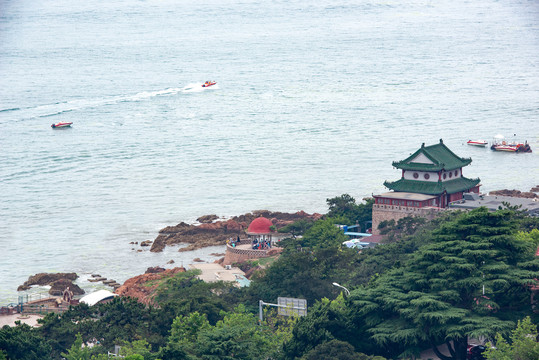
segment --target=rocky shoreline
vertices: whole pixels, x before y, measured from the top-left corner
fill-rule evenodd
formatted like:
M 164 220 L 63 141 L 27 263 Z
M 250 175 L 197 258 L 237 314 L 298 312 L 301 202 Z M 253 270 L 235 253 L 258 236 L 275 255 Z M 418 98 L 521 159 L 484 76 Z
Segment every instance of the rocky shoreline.
M 262 216 L 270 219 L 274 226 L 279 229 L 298 220 L 305 219 L 314 221 L 322 217 L 322 214 L 315 213 L 311 214 L 301 211 L 294 213 L 273 212 L 266 210 L 259 210 L 225 220 L 219 220 L 218 215 L 205 215 L 197 219 L 198 224 L 191 225 L 183 222 L 174 226 L 168 226 L 160 230 L 159 234 L 153 242 L 150 249 L 151 252 L 161 252 L 167 246 L 181 244 L 188 244 L 188 246 L 180 249 L 179 251 L 190 251 L 209 246 L 225 245 L 227 240 L 232 237 L 243 236 L 249 224 L 256 218 Z
M 211 246 L 224 245 L 230 237 L 244 236 L 249 224 L 255 219 L 261 216 L 269 218 L 277 230 L 296 221 L 304 219 L 314 221 L 319 219 L 324 215 L 316 213 L 310 214 L 303 211 L 293 213 L 273 212 L 266 210 L 258 210 L 228 219 L 219 220 L 219 216 L 213 214 L 199 217 L 196 224 L 189 224 L 182 222 L 174 226 L 168 226 L 160 230 L 154 241 L 148 240 L 141 243 L 141 247 L 151 247 L 150 252 L 161 252 L 168 246 L 183 244 L 189 244 L 178 251 L 190 251 Z M 164 269 L 159 267 L 147 269 L 145 274 L 135 276 L 125 281 L 123 285 L 113 284 L 116 293 L 126 296 L 130 296 L 140 299 L 144 302 L 152 302 L 148 296 L 154 290 L 141 285 L 147 282 L 162 278 L 185 270 L 185 268 Z M 18 287 L 17 291 L 24 291 L 35 285 L 42 286 L 51 286 L 49 294 L 55 296 L 61 295 L 67 286 L 76 295 L 81 295 L 86 292 L 73 282 L 79 277 L 74 273 L 40 273 L 29 277 L 28 281 Z M 539 197 L 539 185 L 534 187 L 528 192 L 506 189 L 488 192 L 491 195 L 508 196 L 534 199 Z M 106 278 L 93 277 L 90 281 L 100 281 Z

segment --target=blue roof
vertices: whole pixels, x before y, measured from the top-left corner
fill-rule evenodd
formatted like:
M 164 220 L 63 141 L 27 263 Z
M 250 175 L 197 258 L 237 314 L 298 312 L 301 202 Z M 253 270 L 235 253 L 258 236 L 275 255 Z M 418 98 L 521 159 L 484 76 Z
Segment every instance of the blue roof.
M 368 233 L 352 232 L 344 232 L 345 235 L 352 236 L 359 236 L 368 237 L 373 235 Z

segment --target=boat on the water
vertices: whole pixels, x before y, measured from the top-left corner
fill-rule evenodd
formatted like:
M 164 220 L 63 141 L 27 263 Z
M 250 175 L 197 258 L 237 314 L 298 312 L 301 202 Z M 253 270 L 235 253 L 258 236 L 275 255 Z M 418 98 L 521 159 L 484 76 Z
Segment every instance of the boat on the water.
M 59 122 L 55 124 L 53 123 L 51 126 L 51 128 L 55 129 L 59 128 L 63 128 L 70 127 L 72 124 L 72 122 Z
M 498 135 L 494 140 L 490 148 L 495 151 L 511 152 L 516 153 L 531 153 L 532 151 L 530 146 L 527 141 L 523 142 L 515 141 L 506 141 L 502 136 Z
M 487 147 L 485 146 L 489 143 L 487 141 L 483 140 L 468 140 L 467 143 L 469 145 L 481 147 Z
M 203 85 L 202 83 L 202 87 L 209 87 L 214 85 L 217 83 L 214 81 L 206 81 Z

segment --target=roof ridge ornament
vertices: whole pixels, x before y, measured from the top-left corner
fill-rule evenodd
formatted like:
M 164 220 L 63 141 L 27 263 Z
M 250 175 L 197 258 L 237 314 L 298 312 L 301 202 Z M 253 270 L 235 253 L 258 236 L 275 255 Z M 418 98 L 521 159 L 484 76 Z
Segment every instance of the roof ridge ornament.
M 443 144 L 443 141 L 441 137 L 440 140 L 440 144 Z

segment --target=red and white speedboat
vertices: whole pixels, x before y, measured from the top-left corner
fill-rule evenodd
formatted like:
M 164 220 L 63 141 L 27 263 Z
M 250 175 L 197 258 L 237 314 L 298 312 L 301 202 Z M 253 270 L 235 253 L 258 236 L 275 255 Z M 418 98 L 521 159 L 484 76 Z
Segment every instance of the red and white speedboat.
M 487 147 L 485 146 L 489 143 L 487 141 L 483 140 L 468 140 L 467 143 L 469 145 L 483 147 Z
M 216 84 L 216 82 L 212 81 L 206 81 L 203 85 L 202 83 L 202 87 L 208 87 L 212 86 Z
M 70 127 L 72 124 L 72 122 L 61 122 L 54 124 L 54 123 L 50 126 L 54 129 L 59 128 L 63 128 Z

